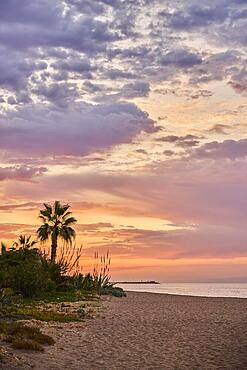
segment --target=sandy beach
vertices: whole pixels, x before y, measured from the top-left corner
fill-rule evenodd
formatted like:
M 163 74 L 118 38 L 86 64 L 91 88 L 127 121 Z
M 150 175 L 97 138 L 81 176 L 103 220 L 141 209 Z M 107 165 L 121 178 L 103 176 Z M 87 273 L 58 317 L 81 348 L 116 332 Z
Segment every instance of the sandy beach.
M 82 323 L 58 324 L 41 324 L 44 332 L 51 334 L 56 341 L 55 346 L 47 347 L 44 353 L 13 351 L 18 365 L 3 365 L 2 369 L 20 369 L 59 370 L 63 369 L 82 370 L 99 370 L 124 369 L 128 370 L 155 369 L 179 370 L 188 369 L 208 370 L 213 369 L 245 370 L 247 366 L 247 299 L 225 298 L 208 298 L 129 292 L 127 298 L 106 298 L 99 313 L 95 318 L 86 320 Z

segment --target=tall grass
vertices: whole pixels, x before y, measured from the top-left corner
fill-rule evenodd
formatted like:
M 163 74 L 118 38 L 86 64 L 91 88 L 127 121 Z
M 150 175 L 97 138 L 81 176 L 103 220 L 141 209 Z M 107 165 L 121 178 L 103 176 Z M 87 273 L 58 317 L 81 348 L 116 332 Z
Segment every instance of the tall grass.
M 74 274 L 74 282 L 78 289 L 82 289 L 88 291 L 94 291 L 100 294 L 104 289 L 109 288 L 113 288 L 113 283 L 111 283 L 110 269 L 111 259 L 110 255 L 108 250 L 105 255 L 100 256 L 98 252 L 94 252 L 94 258 L 93 271 L 88 273 L 84 276 L 82 273 L 78 273 Z
M 71 275 L 76 273 L 80 271 L 80 261 L 82 257 L 83 246 L 82 245 L 78 248 L 75 243 L 71 245 L 69 244 L 63 244 L 58 255 L 56 260 L 56 264 L 60 267 L 61 274 L 64 275 Z M 41 252 L 48 264 L 49 260 L 49 256 L 50 254 L 49 250 L 43 249 Z M 50 262 L 51 264 L 54 263 Z
M 111 278 L 109 271 L 110 273 L 111 258 L 109 254 L 109 251 L 107 251 L 106 255 L 101 256 L 100 257 L 98 252 L 96 252 L 95 251 L 94 258 L 93 281 L 95 290 L 100 292 L 103 289 L 113 287 L 114 284 L 110 282 Z

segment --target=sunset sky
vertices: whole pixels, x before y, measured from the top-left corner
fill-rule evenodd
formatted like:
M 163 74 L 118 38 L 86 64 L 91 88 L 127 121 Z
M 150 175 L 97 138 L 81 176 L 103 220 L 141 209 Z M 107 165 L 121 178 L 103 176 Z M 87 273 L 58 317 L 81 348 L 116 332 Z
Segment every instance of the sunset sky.
M 109 249 L 113 260 L 111 273 L 115 280 L 156 279 L 162 281 L 247 281 L 247 0 L 180 0 L 0 0 L 0 239 L 11 244 L 19 233 L 34 234 L 38 224 L 38 211 L 44 202 L 51 202 L 56 199 L 70 203 L 77 219 L 77 245 L 84 244 L 83 262 L 85 271 L 89 268 L 94 251 L 102 253 Z

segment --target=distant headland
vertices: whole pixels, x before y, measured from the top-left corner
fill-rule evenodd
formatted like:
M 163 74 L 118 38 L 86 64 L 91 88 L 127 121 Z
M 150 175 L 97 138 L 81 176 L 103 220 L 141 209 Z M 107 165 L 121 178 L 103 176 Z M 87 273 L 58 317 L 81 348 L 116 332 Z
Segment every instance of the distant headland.
M 160 284 L 159 282 L 152 280 L 150 281 L 122 281 L 116 282 L 113 284 Z

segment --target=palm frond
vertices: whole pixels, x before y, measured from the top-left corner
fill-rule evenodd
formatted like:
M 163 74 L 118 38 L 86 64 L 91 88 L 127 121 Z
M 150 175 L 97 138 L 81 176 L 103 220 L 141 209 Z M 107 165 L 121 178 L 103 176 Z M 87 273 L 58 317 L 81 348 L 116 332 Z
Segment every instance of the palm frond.
M 71 218 L 66 219 L 63 223 L 64 226 L 68 226 L 68 225 L 76 223 L 78 221 L 73 217 L 69 217 Z

